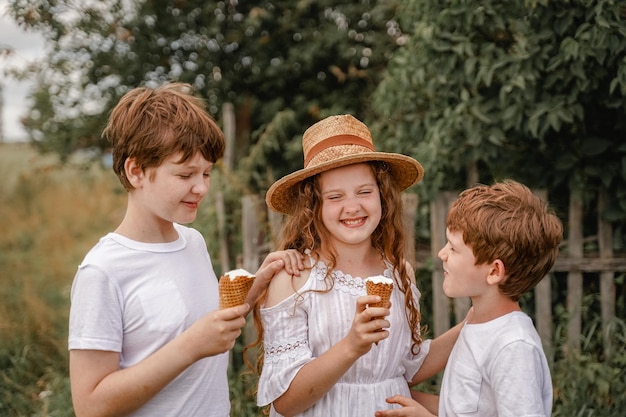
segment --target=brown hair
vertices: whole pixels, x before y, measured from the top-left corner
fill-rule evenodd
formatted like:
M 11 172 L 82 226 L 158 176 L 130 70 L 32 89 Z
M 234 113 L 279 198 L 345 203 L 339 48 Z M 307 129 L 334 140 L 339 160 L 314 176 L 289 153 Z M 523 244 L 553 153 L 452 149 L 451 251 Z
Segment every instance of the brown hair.
M 404 293 L 406 318 L 412 333 L 412 352 L 417 355 L 422 342 L 420 324 L 421 316 L 411 286 L 415 281 L 412 269 L 408 268 L 404 257 L 405 243 L 405 235 L 402 222 L 402 203 L 401 194 L 385 162 L 368 162 L 376 178 L 380 193 L 382 210 L 380 223 L 372 235 L 372 244 L 393 267 L 399 278 L 399 289 Z M 331 273 L 335 265 L 337 254 L 334 248 L 326 246 L 328 241 L 328 232 L 323 225 L 321 215 L 322 201 L 319 183 L 319 174 L 305 179 L 298 184 L 294 201 L 294 212 L 299 214 L 288 217 L 282 231 L 282 241 L 279 245 L 280 249 L 295 249 L 302 252 L 310 248 L 312 257 L 318 258 L 320 253 L 328 254 L 330 259 L 326 279 L 328 292 L 333 287 Z M 266 292 L 254 305 L 254 320 L 258 335 L 257 341 L 248 347 L 258 346 L 260 350 L 256 370 L 260 372 L 263 359 L 263 353 L 260 345 L 264 334 L 259 314 L 260 306 L 265 298 Z
M 189 84 L 179 83 L 169 83 L 154 89 L 146 87 L 138 87 L 125 94 L 112 111 L 107 124 L 101 135 L 112 144 L 113 169 L 126 190 L 130 191 L 133 187 L 125 176 L 124 164 L 128 158 L 135 158 L 137 165 L 143 170 L 161 165 L 165 159 L 176 153 L 181 153 L 180 163 L 187 161 L 199 151 L 207 161 L 215 162 L 223 156 L 225 145 L 223 132 L 208 113 L 202 99 L 192 95 L 193 90 Z
M 512 180 L 505 180 L 490 186 L 477 185 L 462 192 L 450 208 L 447 219 L 447 228 L 451 231 L 462 231 L 464 244 L 472 248 L 476 265 L 484 264 L 499 259 L 503 262 L 506 272 L 506 279 L 498 285 L 501 292 L 516 301 L 526 292 L 535 287 L 554 265 L 563 231 L 561 220 L 549 208 L 547 204 L 534 194 L 524 185 Z

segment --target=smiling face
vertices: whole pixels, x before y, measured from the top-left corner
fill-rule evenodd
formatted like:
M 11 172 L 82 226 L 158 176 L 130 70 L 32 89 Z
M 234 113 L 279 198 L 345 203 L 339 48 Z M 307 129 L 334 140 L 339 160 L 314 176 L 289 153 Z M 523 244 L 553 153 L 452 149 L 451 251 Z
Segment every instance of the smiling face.
M 198 153 L 186 161 L 181 163 L 179 153 L 166 159 L 164 163 L 155 168 L 149 168 L 141 178 L 140 182 L 133 192 L 136 196 L 135 201 L 141 205 L 144 215 L 164 222 L 186 224 L 195 220 L 200 202 L 208 192 L 210 187 L 210 174 L 214 164 L 204 158 L 202 154 Z
M 330 234 L 333 246 L 338 249 L 342 246 L 350 245 L 371 244 L 371 235 L 379 224 L 381 217 L 381 204 L 379 188 L 371 168 L 367 163 L 360 163 L 330 170 L 320 174 L 319 181 L 322 199 L 322 207 L 321 214 L 323 223 Z

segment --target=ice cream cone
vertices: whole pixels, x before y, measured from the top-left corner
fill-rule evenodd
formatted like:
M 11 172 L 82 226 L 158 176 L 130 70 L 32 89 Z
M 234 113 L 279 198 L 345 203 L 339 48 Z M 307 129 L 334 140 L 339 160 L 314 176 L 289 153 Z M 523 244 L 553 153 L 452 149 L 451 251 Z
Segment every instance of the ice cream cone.
M 390 300 L 393 289 L 393 281 L 389 278 L 380 275 L 376 276 L 369 277 L 365 279 L 366 290 L 368 295 L 377 295 L 381 297 L 381 301 L 377 303 L 369 304 L 368 307 L 390 307 Z M 373 317 L 372 320 L 376 320 L 384 317 Z M 374 343 L 378 346 L 378 341 Z
M 244 304 L 248 293 L 253 283 L 255 276 L 243 269 L 238 269 L 229 272 L 220 278 L 219 283 L 219 308 L 222 309 Z
M 368 305 L 371 307 L 388 307 L 390 303 L 390 299 L 393 289 L 393 281 L 390 279 L 383 276 L 375 276 L 371 277 L 368 277 L 365 281 L 367 293 L 369 295 L 377 295 L 381 297 L 381 302 Z

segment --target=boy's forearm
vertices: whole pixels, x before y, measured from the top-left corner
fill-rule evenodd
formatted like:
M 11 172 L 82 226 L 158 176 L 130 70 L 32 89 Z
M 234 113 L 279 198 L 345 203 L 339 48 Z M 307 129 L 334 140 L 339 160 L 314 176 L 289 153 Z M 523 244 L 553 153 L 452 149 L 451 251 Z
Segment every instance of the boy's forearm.
M 425 358 L 423 363 L 417 372 L 412 378 L 411 385 L 414 385 L 424 381 L 432 377 L 444 369 L 452 349 L 465 322 L 463 321 L 431 341 L 429 352 Z
M 77 417 L 90 416 L 119 416 L 126 415 L 138 409 L 157 394 L 193 362 L 192 358 L 186 356 L 180 346 L 182 341 L 179 337 L 143 361 L 132 367 L 121 370 L 116 370 L 105 376 L 95 384 L 91 383 L 94 389 L 85 389 L 81 382 L 88 382 L 78 375 L 94 371 L 90 369 L 86 369 L 80 361 L 84 352 L 77 351 L 73 356 L 79 361 L 73 365 L 70 361 L 70 369 L 75 379 L 80 378 L 80 382 L 75 380 L 73 392 L 75 410 Z

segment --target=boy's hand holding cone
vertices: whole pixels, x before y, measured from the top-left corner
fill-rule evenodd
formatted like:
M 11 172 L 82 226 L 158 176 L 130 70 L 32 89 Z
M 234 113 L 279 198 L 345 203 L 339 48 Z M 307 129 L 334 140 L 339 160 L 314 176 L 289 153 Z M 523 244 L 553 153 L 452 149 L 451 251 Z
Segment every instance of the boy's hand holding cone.
M 222 309 L 244 304 L 248 293 L 256 277 L 244 269 L 235 269 L 237 270 L 230 271 L 220 278 L 219 283 L 219 308 Z

